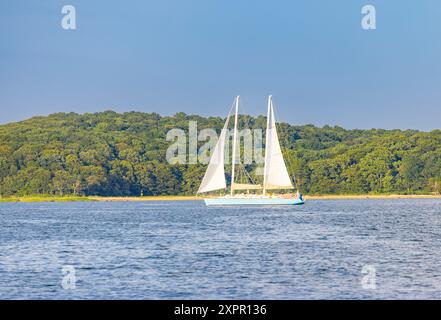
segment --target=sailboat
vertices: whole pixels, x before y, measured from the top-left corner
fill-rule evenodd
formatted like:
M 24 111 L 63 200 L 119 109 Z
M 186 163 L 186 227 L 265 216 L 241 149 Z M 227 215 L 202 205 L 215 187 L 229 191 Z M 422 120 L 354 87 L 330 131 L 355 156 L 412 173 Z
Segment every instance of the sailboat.
M 233 137 L 230 193 L 224 196 L 203 198 L 207 206 L 222 205 L 300 205 L 304 203 L 302 196 L 298 191 L 296 195 L 272 194 L 270 190 L 294 189 L 292 182 L 287 170 L 279 142 L 274 114 L 274 111 L 271 94 L 268 99 L 267 121 L 265 151 L 263 174 L 263 184 L 247 184 L 235 182 L 238 121 L 239 96 L 236 97 L 234 105 L 235 111 Z M 225 173 L 225 150 L 228 127 L 230 121 L 231 109 L 220 134 L 219 139 L 214 149 L 204 176 L 197 193 L 205 193 L 217 190 L 222 190 L 227 188 Z M 262 190 L 262 193 L 250 194 L 249 190 Z M 235 191 L 242 191 L 247 190 L 248 193 L 237 194 Z

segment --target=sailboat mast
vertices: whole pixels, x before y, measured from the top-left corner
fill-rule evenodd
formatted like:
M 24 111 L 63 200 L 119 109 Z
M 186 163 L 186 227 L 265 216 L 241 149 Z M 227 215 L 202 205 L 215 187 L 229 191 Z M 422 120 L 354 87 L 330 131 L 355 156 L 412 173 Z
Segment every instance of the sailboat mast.
M 238 116 L 238 112 L 239 100 L 240 96 L 236 96 L 235 112 L 235 116 L 233 134 L 233 142 L 232 161 L 232 166 L 231 185 L 230 194 L 232 197 L 234 189 L 235 171 L 236 154 L 237 140 L 237 130 Z
M 267 148 L 269 144 L 269 131 L 270 121 L 270 117 L 271 111 L 270 113 L 272 95 L 269 95 L 268 100 L 267 122 L 266 134 L 265 145 L 265 151 L 264 166 L 264 170 L 263 175 L 264 173 L 263 190 L 263 195 L 267 194 L 266 193 L 266 189 L 267 171 L 267 161 L 268 157 Z

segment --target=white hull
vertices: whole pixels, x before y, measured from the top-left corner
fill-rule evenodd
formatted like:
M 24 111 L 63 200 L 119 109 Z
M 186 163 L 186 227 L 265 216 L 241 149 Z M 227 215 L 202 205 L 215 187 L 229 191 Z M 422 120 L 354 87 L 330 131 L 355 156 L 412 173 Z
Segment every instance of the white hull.
M 304 204 L 304 201 L 298 198 L 291 198 L 269 197 L 221 197 L 217 198 L 208 198 L 204 199 L 206 206 L 222 206 L 243 205 L 300 205 Z

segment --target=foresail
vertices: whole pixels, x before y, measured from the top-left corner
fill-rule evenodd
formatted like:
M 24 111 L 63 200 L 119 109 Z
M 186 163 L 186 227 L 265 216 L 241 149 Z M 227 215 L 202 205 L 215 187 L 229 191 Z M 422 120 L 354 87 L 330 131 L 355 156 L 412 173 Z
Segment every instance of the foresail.
M 199 188 L 198 193 L 207 192 L 226 188 L 226 183 L 224 167 L 225 143 L 226 139 L 228 123 L 230 118 L 230 114 L 228 114 L 225 124 L 222 130 L 218 141 L 214 149 L 208 166 L 203 179 Z
M 265 189 L 292 189 L 293 187 L 291 180 L 286 167 L 282 152 L 281 150 L 277 133 L 273 107 L 271 100 L 269 102 L 269 109 L 268 116 L 270 117 L 268 121 L 266 145 L 265 158 L 265 186 L 264 184 Z

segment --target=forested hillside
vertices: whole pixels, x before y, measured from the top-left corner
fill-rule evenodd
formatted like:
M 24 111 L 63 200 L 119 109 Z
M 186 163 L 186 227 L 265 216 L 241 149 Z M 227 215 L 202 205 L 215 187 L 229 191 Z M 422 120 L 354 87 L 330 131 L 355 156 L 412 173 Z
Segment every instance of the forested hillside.
M 201 164 L 185 165 L 170 165 L 166 160 L 166 151 L 170 144 L 165 138 L 168 131 L 173 128 L 181 128 L 188 131 L 188 120 L 197 120 L 199 129 L 214 127 L 219 133 L 225 119 L 214 117 L 207 118 L 179 113 L 172 117 L 163 117 L 154 113 L 131 112 L 122 114 L 109 111 L 95 114 L 56 113 L 46 117 L 36 117 L 20 122 L 0 126 L 0 196 L 45 194 L 66 195 L 84 195 L 121 196 L 194 194 L 207 167 Z M 391 130 L 348 130 L 338 127 L 295 126 L 284 123 L 278 126 L 281 143 L 287 162 L 289 172 L 295 176 L 297 184 L 304 193 L 318 194 L 397 193 L 420 193 L 439 192 L 441 188 L 441 131 L 426 132 Z M 264 128 L 267 120 L 263 117 L 240 116 L 240 122 L 252 128 Z

